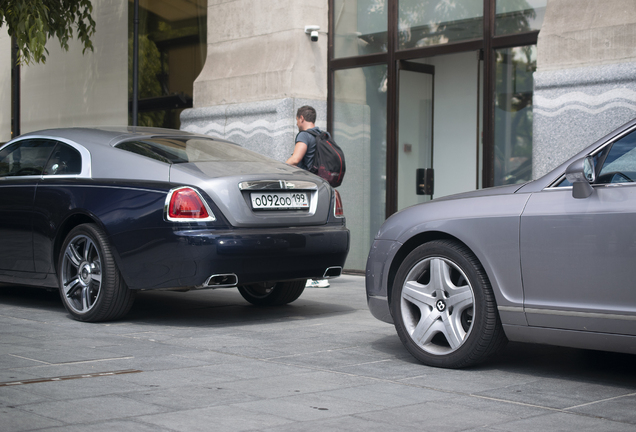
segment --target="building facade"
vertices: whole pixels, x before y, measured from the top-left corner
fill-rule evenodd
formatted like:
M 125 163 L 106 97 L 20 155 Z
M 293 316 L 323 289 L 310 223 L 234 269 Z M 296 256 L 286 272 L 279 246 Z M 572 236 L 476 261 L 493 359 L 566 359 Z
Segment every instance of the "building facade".
M 318 126 L 329 129 L 347 156 L 347 173 L 340 189 L 353 242 L 346 269 L 363 270 L 372 239 L 385 218 L 403 208 L 426 200 L 472 189 L 521 182 L 537 178 L 573 154 L 636 115 L 636 0 L 317 0 L 311 3 L 292 0 L 138 0 L 138 20 L 135 32 L 135 1 L 94 0 L 95 51 L 82 56 L 79 44 L 72 44 L 69 52 L 61 52 L 51 40 L 47 64 L 21 67 L 20 132 L 55 126 L 133 124 L 133 107 L 138 110 L 137 124 L 180 128 L 225 138 L 284 162 L 292 152 L 296 132 L 295 111 L 302 105 L 311 104 L 318 110 Z M 11 68 L 5 61 L 0 72 L 0 143 L 11 138 Z M 133 91 L 134 42 L 139 43 L 137 93 Z M 10 59 L 10 39 L 0 31 L 0 55 Z M 313 42 L 310 32 L 317 26 L 318 38 Z

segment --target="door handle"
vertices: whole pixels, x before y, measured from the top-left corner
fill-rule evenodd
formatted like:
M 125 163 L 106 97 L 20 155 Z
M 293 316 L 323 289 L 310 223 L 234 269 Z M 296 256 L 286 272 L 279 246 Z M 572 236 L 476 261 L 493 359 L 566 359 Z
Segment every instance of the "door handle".
M 429 195 L 432 197 L 434 193 L 434 169 L 430 168 L 424 169 L 425 168 L 420 168 L 416 170 L 416 195 Z

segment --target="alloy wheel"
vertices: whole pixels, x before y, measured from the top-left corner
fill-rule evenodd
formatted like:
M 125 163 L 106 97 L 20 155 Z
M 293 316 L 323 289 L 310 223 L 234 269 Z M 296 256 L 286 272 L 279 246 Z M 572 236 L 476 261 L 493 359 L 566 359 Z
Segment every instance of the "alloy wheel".
M 401 291 L 401 310 L 405 329 L 416 344 L 425 351 L 434 355 L 442 355 L 454 352 L 464 343 L 472 328 L 474 309 L 474 297 L 473 288 L 462 270 L 454 262 L 442 257 L 430 257 L 419 262 L 411 270 L 407 276 Z
M 63 294 L 66 298 L 66 304 L 78 313 L 85 313 L 91 310 L 99 298 L 102 284 L 102 260 L 98 249 L 95 243 L 87 235 L 78 235 L 70 241 L 64 253 L 62 265 L 62 276 Z

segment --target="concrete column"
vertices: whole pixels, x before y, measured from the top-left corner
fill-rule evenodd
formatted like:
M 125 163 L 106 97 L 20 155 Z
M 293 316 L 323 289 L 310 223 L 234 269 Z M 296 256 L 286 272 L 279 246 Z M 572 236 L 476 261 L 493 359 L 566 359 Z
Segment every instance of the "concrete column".
M 636 117 L 636 0 L 548 0 L 544 22 L 539 35 L 537 51 L 537 69 L 535 73 L 533 137 L 533 178 L 541 176 L 569 157 L 622 124 Z
M 181 117 L 182 129 L 221 137 L 280 160 L 285 160 L 292 153 L 296 131 L 295 114 L 298 107 L 307 104 L 314 106 L 318 112 L 318 126 L 326 127 L 328 1 L 301 2 L 294 0 L 208 0 L 208 46 L 205 66 L 194 84 L 194 108 L 184 111 Z M 319 40 L 313 43 L 303 29 L 308 25 L 320 25 Z
M 82 43 L 75 37 L 69 41 L 69 52 L 62 50 L 56 37 L 51 39 L 47 43 L 48 54 L 46 63 L 21 67 L 21 130 L 23 134 L 30 131 L 51 127 L 72 126 L 93 126 L 127 124 L 128 118 L 128 42 L 127 3 L 116 0 L 103 0 L 93 3 L 94 9 L 92 15 L 96 22 L 96 34 L 91 38 L 96 51 L 82 54 Z
M 11 85 L 12 81 L 11 76 L 11 38 L 9 37 L 7 27 L 4 26 L 0 28 L 0 60 L 2 58 L 0 70 L 0 144 L 10 140 L 11 138 Z

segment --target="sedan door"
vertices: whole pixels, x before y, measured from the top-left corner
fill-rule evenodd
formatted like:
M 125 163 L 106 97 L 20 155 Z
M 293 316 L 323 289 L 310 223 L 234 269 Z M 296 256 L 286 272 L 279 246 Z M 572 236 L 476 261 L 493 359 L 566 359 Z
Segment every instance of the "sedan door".
M 0 152 L 0 270 L 4 275 L 30 277 L 34 269 L 32 222 L 32 214 L 35 191 L 55 142 L 42 139 L 24 139 L 5 146 Z
M 636 132 L 632 131 L 615 140 L 605 158 L 599 158 L 602 165 L 591 196 L 584 198 L 574 199 L 571 187 L 553 187 L 534 194 L 529 200 L 521 218 L 520 241 L 526 316 L 530 326 L 620 334 L 636 335 L 636 182 Z

